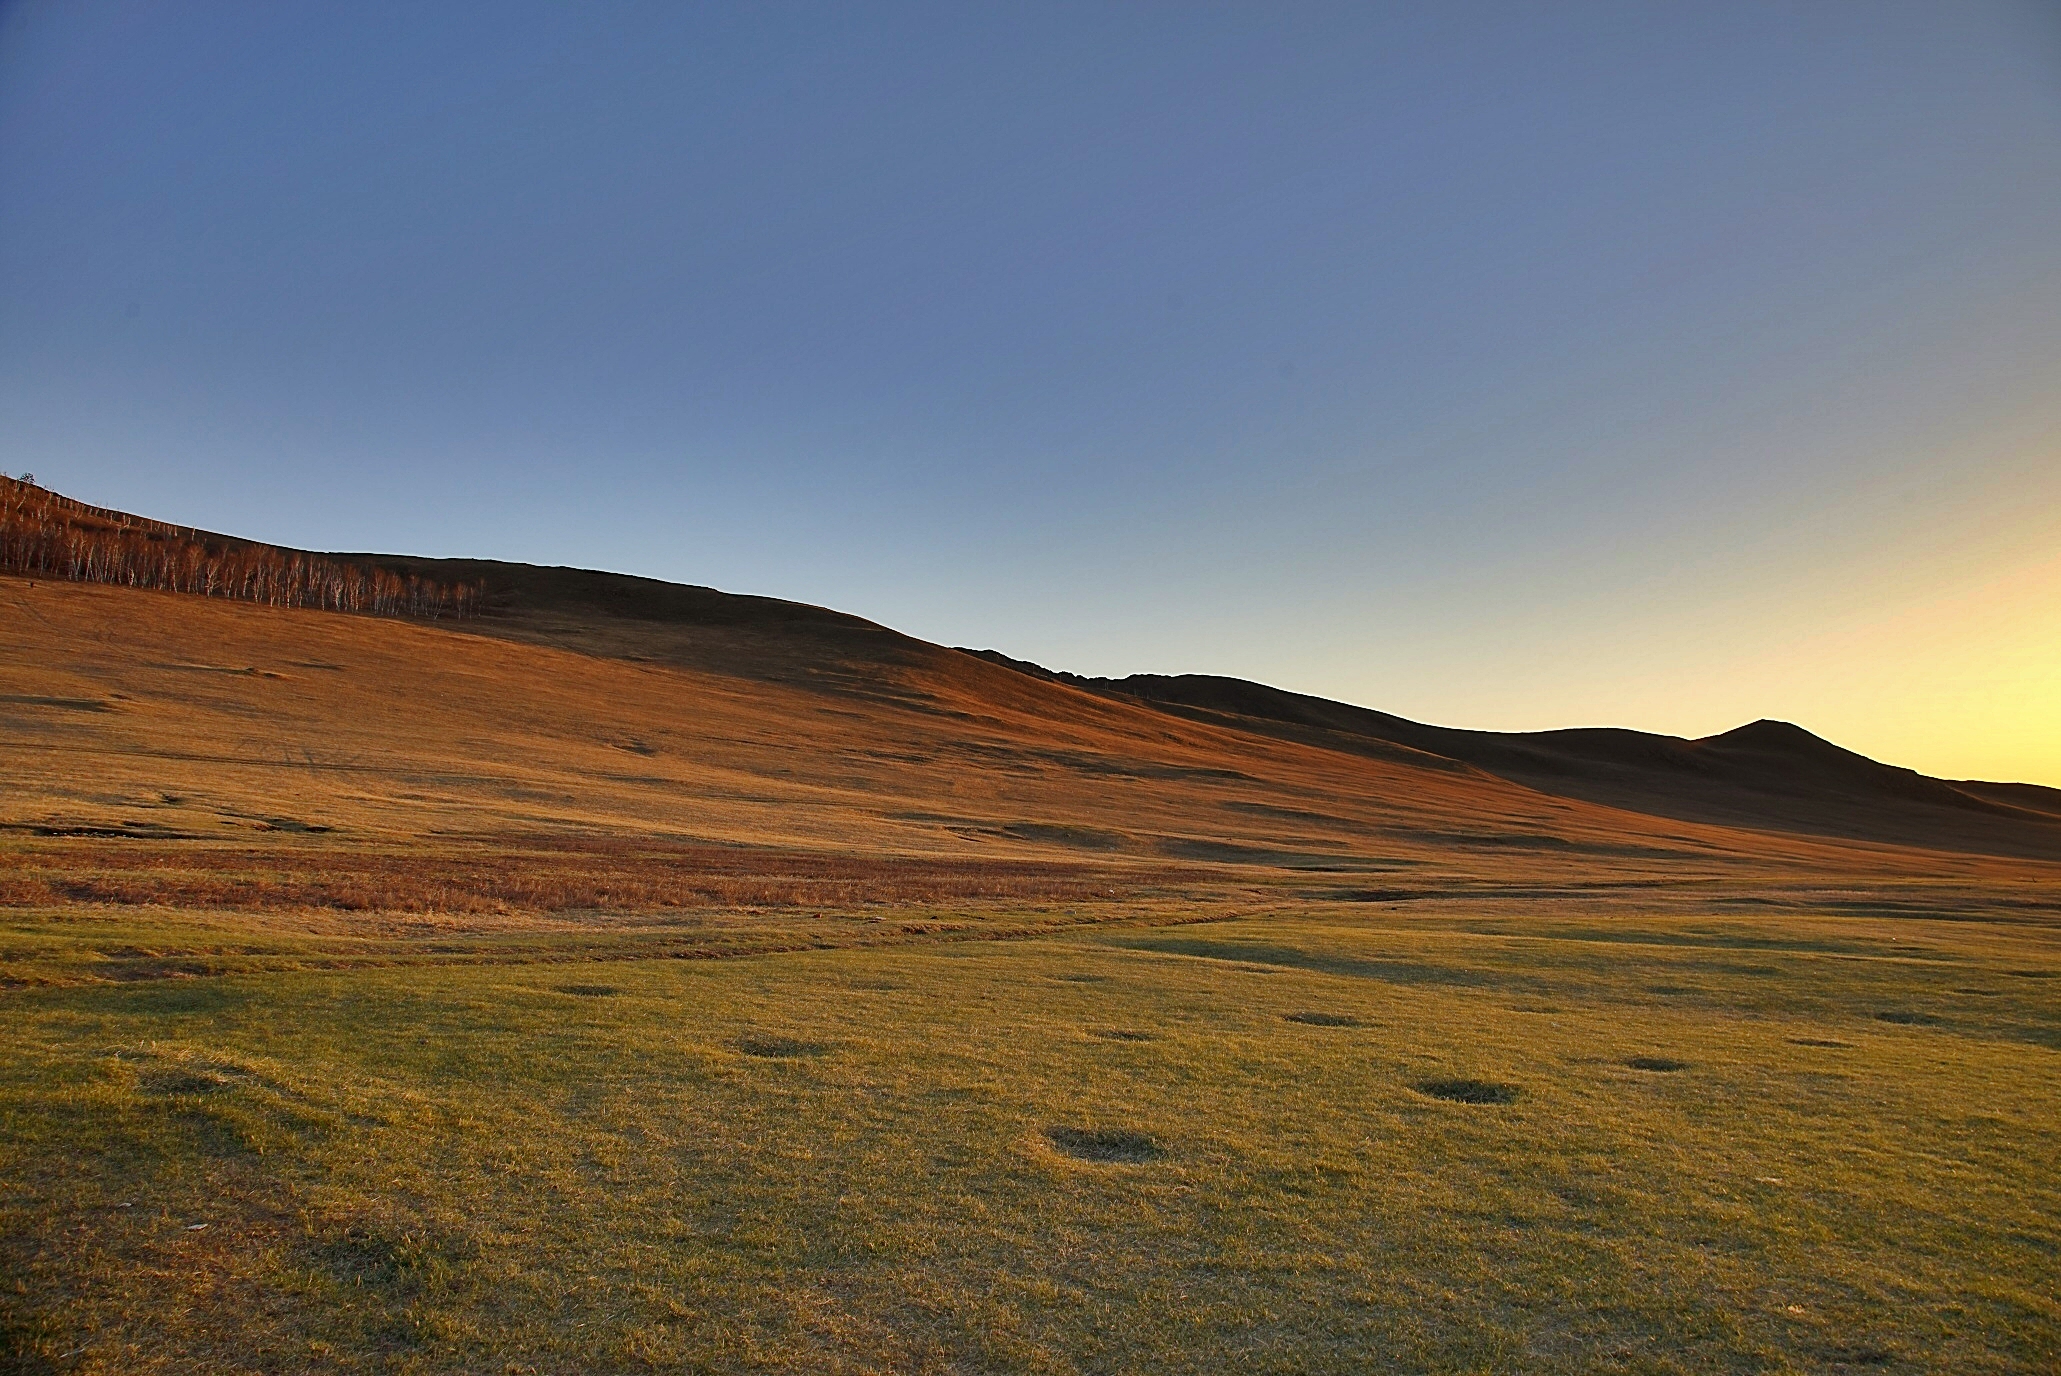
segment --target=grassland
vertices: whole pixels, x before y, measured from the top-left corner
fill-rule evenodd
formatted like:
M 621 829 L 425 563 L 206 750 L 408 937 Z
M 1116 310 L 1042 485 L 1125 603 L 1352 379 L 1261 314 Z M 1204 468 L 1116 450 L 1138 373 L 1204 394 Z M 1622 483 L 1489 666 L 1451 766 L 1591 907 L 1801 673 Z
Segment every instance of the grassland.
M 322 968 L 336 940 L 259 918 L 146 909 L 16 910 L 5 924 L 13 991 L 0 998 L 8 1331 L 16 1370 L 113 1371 L 2041 1371 L 2060 1357 L 2061 935 L 2047 922 L 1699 910 L 1693 903 L 1237 904 L 1202 922 L 1179 901 L 1142 899 L 1071 913 L 1090 924 L 1039 933 L 1035 911 L 908 909 L 933 930 L 890 937 L 862 919 L 796 917 L 797 949 L 726 960 L 665 960 L 530 928 L 444 940 L 390 933 L 375 960 Z M 106 979 L 110 959 L 244 947 L 242 967 L 199 978 Z M 1503 1089 L 1503 1104 L 1434 1097 L 1451 1080 Z M 972 939 L 1013 920 L 1020 940 Z
M 1028 676 L 830 612 L 578 575 L 482 566 L 458 574 L 543 600 L 451 627 L 0 577 L 0 1369 L 30 1373 L 405 1372 L 2054 1372 L 2061 1361 L 2061 854 L 2051 816 L 1797 778 L 1757 826 L 1684 797 L 1621 807 L 1399 745 L 1178 716 Z

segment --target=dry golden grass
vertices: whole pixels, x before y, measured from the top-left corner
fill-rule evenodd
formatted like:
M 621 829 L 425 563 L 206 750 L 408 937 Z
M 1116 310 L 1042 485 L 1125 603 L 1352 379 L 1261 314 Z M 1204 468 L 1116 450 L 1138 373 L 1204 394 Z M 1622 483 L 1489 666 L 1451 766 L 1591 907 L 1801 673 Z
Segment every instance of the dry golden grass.
M 1737 879 L 1947 879 L 1977 883 L 2051 871 L 2051 864 L 1675 821 L 1542 794 L 1459 764 L 1399 749 L 1376 759 L 1180 719 L 1039 680 L 858 623 L 826 629 L 591 621 L 582 633 L 562 616 L 487 618 L 465 630 L 121 589 L 0 578 L 0 735 L 10 768 L 0 778 L 0 830 L 302 847 L 442 846 L 459 837 L 551 834 L 601 840 L 630 837 L 797 852 L 1088 865 L 1230 866 L 1251 871 L 1354 874 L 1365 886 L 1469 883 L 1722 882 Z
M 1396 909 L 1303 902 L 1173 929 L 1123 919 L 1018 941 L 795 950 L 738 960 L 593 959 L 592 934 L 570 924 L 485 960 L 452 959 L 444 936 L 395 943 L 384 962 L 229 962 L 212 977 L 32 985 L 0 996 L 0 1235 L 0 1346 L 21 1370 L 75 1373 L 388 1372 L 1317 1372 L 2039 1373 L 2061 1355 L 2054 1281 L 2061 947 L 2053 927 L 1799 910 L 1775 915 L 1515 899 Z M 10 916 L 0 973 L 24 970 L 30 948 L 286 944 L 261 920 L 106 909 Z M 1196 916 L 1171 903 L 1121 905 L 1152 921 Z
M 969 899 L 1104 899 L 1179 877 L 1179 873 L 1022 860 L 860 855 L 701 845 L 658 840 L 510 837 L 414 848 L 256 847 L 207 843 L 176 846 L 146 840 L 20 844 L 0 848 L 0 906 L 109 904 L 248 911 L 340 910 L 345 912 L 549 914 L 582 911 L 645 913 L 676 909 L 934 904 Z
M 2049 1370 L 2057 1357 L 2054 1051 L 2061 1037 L 2061 864 L 1680 821 L 1553 796 L 1402 748 L 1372 756 L 1161 715 L 805 609 L 668 622 L 560 609 L 451 628 L 0 578 L 0 1176 L 0 1361 L 39 1372 L 1240 1371 L 2007 1372 Z

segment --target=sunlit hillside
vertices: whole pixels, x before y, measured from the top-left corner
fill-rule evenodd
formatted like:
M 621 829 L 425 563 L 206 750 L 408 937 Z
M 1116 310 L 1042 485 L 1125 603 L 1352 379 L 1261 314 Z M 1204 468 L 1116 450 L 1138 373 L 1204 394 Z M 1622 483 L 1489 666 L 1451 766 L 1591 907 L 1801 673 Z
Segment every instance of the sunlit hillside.
M 1610 731 L 1505 736 L 1449 731 L 1227 679 L 1085 680 L 916 640 L 842 612 L 596 573 L 336 556 L 402 586 L 476 588 L 475 616 L 378 616 L 23 573 L 0 577 L 0 1025 L 13 1053 L 0 1075 L 0 1352 L 19 1371 L 1336 1371 L 2028 1371 L 2055 1354 L 2053 1183 L 2061 814 L 2049 789 L 1927 780 L 1766 721 L 1703 742 Z

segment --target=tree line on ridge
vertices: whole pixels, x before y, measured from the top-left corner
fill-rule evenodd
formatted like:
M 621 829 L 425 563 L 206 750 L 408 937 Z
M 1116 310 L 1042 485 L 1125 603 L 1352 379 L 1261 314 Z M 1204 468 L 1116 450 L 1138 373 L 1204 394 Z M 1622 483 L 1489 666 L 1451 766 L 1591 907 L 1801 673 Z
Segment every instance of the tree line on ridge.
M 28 481 L 0 475 L 0 571 L 74 581 L 166 590 L 288 607 L 302 607 L 388 616 L 430 618 L 472 615 L 479 612 L 482 590 L 477 584 L 454 584 L 148 520 L 64 498 Z

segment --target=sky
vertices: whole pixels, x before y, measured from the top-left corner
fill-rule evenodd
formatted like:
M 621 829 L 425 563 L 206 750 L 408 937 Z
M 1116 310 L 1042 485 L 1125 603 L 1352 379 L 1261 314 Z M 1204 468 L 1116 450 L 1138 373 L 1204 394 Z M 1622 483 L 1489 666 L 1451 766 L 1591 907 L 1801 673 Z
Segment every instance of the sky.
M 1086 674 L 1221 672 L 1445 724 L 1501 729 L 1613 724 L 1695 737 L 1771 716 L 1926 773 L 2061 783 L 2061 6 L 2021 2 L 1246 4 L 239 4 L 0 2 L 0 466 L 87 501 L 298 547 L 472 556 L 601 568 L 835 606 L 941 643 L 985 647 Z

